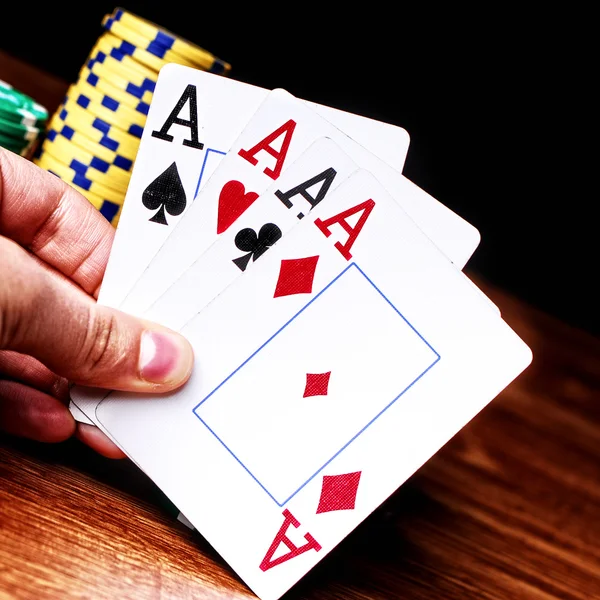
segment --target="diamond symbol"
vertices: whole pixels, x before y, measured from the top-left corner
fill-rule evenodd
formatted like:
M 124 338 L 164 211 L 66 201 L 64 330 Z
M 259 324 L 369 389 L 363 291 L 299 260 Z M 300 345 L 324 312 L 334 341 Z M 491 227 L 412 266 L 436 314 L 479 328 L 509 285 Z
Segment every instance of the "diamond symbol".
M 274 298 L 284 296 L 312 292 L 312 285 L 319 256 L 314 256 L 300 259 L 281 260 L 280 271 L 274 295 Z
M 328 387 L 331 371 L 319 374 L 306 373 L 306 383 L 303 398 L 314 396 L 324 396 L 328 394 Z
M 355 507 L 355 501 L 361 474 L 361 471 L 333 476 L 324 476 L 323 478 L 321 494 L 318 507 L 316 512 L 319 513 L 341 510 L 353 510 Z

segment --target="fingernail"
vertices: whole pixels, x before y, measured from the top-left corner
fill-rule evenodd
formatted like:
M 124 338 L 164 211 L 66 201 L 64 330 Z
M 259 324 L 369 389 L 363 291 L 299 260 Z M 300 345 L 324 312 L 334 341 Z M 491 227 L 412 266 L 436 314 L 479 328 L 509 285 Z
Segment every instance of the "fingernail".
M 176 333 L 161 332 L 146 330 L 142 335 L 140 347 L 139 365 L 141 377 L 148 382 L 174 384 L 182 382 L 188 378 L 192 364 L 191 348 L 186 339 Z

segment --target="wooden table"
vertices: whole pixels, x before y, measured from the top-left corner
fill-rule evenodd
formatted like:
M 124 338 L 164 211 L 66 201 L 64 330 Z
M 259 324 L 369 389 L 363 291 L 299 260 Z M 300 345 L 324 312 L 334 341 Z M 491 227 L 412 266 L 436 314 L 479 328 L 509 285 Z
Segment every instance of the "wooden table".
M 500 308 L 505 319 L 534 351 L 533 364 L 283 598 L 287 600 L 388 600 L 394 599 L 519 600 L 592 600 L 600 596 L 600 339 L 570 328 L 480 280 L 476 281 Z M 200 535 L 179 523 L 164 507 L 162 492 L 128 461 L 111 461 L 96 455 L 75 440 L 51 447 L 0 435 L 0 598 L 176 599 L 249 598 L 255 597 Z M 0 52 L 0 76 L 55 110 L 68 85 Z

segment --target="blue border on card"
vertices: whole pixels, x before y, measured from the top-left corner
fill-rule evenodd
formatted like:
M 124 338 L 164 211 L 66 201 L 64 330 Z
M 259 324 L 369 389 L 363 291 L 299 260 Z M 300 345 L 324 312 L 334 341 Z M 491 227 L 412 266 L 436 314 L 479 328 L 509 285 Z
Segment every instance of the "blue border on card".
M 373 282 L 355 262 L 350 264 L 301 309 L 292 317 L 238 367 L 220 384 L 198 404 L 192 410 L 195 415 L 244 469 L 276 504 L 281 507 L 288 502 L 311 481 L 330 463 L 369 427 L 436 364 L 442 358 L 437 352 L 402 314 Z M 200 406 L 207 401 L 230 379 L 278 335 L 319 298 L 351 268 L 355 268 L 393 309 L 422 341 L 435 354 L 435 359 L 428 367 L 394 398 L 374 417 L 328 460 L 308 479 L 287 498 L 281 502 L 276 499 L 232 450 L 226 444 L 197 412 Z
M 211 153 L 223 155 L 227 155 L 227 152 L 216 150 L 217 149 L 208 148 L 205 153 L 203 161 L 201 170 L 194 195 L 194 199 L 197 197 L 202 180 L 208 159 L 208 158 Z

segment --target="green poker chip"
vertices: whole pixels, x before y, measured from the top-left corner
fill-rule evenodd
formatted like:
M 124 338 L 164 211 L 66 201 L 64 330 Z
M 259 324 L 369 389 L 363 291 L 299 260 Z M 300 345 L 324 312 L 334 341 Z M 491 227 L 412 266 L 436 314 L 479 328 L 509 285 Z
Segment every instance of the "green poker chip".
M 6 110 L 4 107 L 0 106 L 0 119 L 25 126 L 33 126 L 42 129 L 45 127 L 46 121 L 40 121 L 31 115 L 20 109 L 14 110 L 16 111 Z
M 0 134 L 2 134 L 6 137 L 12 137 L 22 140 L 33 141 L 39 137 L 41 130 L 40 128 L 11 121 L 6 120 L 0 114 Z
M 5 121 L 12 122 L 27 127 L 43 128 L 48 118 L 48 113 L 47 109 L 25 94 L 15 89 L 9 84 L 0 79 L 0 118 Z
M 31 146 L 32 142 L 20 137 L 16 137 L 11 135 L 8 135 L 4 132 L 0 130 L 0 143 L 5 144 L 12 144 L 24 146 Z
M 19 142 L 11 138 L 7 138 L 3 136 L 0 136 L 0 147 L 1 147 L 23 156 L 27 153 L 30 147 L 28 142 Z

